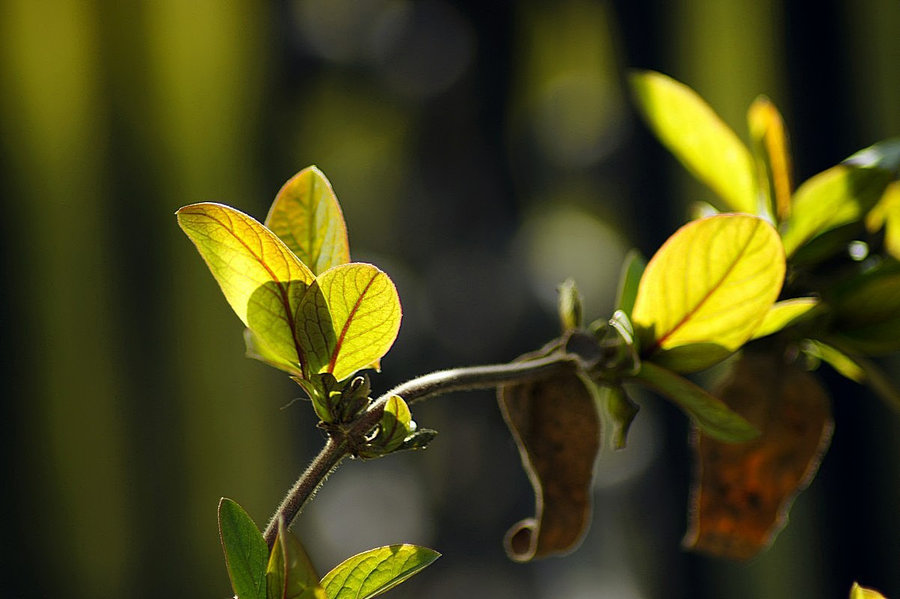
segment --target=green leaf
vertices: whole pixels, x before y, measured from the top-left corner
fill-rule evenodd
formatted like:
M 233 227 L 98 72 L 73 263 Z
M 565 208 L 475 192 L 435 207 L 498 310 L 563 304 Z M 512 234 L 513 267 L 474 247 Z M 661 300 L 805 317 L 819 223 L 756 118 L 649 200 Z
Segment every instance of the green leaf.
M 850 599 L 886 599 L 884 595 L 875 590 L 862 587 L 856 582 L 854 582 L 850 592 Z
M 267 599 L 330 599 L 320 584 L 318 576 L 299 540 L 287 530 L 282 521 L 279 521 L 278 533 L 271 554 L 266 572 L 267 586 Z
M 835 317 L 832 327 L 835 338 L 842 340 L 840 345 L 845 345 L 860 353 L 875 354 L 889 353 L 900 349 L 900 272 L 866 274 L 863 279 L 833 301 Z
M 803 347 L 804 352 L 829 364 L 838 373 L 855 382 L 866 385 L 892 409 L 900 413 L 900 387 L 893 381 L 874 363 L 860 356 L 852 356 L 836 348 L 817 340 L 808 340 Z
M 790 215 L 792 189 L 791 160 L 786 129 L 780 113 L 773 103 L 764 96 L 760 96 L 753 103 L 748 111 L 748 120 L 760 181 L 767 182 L 763 187 L 770 200 L 770 210 L 779 223 Z
M 349 558 L 330 571 L 321 581 L 329 599 L 368 599 L 379 595 L 393 588 L 419 572 L 440 557 L 439 553 L 428 548 L 405 544 L 399 544 L 372 549 Z
M 646 120 L 661 141 L 693 175 L 712 189 L 731 210 L 756 214 L 759 203 L 754 163 L 747 148 L 698 94 L 685 85 L 657 72 L 645 71 L 632 74 L 630 80 L 638 105 Z
M 752 339 L 761 338 L 773 334 L 810 315 L 813 310 L 820 304 L 816 298 L 804 297 L 776 302 L 766 314 L 762 322 L 753 334 Z
M 802 246 L 823 233 L 847 224 L 862 220 L 880 199 L 892 176 L 890 172 L 879 168 L 865 168 L 847 164 L 840 164 L 816 175 L 800 185 L 794 196 L 791 216 L 782 224 L 782 237 L 787 255 L 791 256 Z
M 619 281 L 615 305 L 617 310 L 620 310 L 630 317 L 632 313 L 640 281 L 647 264 L 646 261 L 639 251 L 631 249 L 625 257 Z
M 230 207 L 211 203 L 188 205 L 176 211 L 178 223 L 195 245 L 219 284 L 227 300 L 242 322 L 250 328 L 265 347 L 266 354 L 292 364 L 304 364 L 304 358 L 295 338 L 294 316 L 303 296 L 314 277 L 307 267 L 289 250 L 279 238 L 254 219 Z
M 338 380 L 342 380 L 363 368 L 377 366 L 380 359 L 390 348 L 397 336 L 401 319 L 401 306 L 395 286 L 386 274 L 370 264 L 353 263 L 334 267 L 318 277 L 316 283 L 320 288 L 331 316 L 335 337 L 329 353 L 329 359 L 324 368 Z
M 731 442 L 745 442 L 758 437 L 760 433 L 752 425 L 721 401 L 693 383 L 664 368 L 648 362 L 643 362 L 640 370 L 634 379 L 648 386 L 674 402 L 693 419 L 696 424 L 709 436 L 722 441 Z
M 278 192 L 264 224 L 271 230 L 317 275 L 332 267 L 350 262 L 349 247 L 346 227 L 340 206 L 329 182 L 323 173 L 313 165 L 302 170 L 288 181 Z
M 864 168 L 878 168 L 889 172 L 896 176 L 900 174 L 900 138 L 891 138 L 872 145 L 857 152 L 845 160 L 844 163 Z
M 582 377 L 588 387 L 593 386 L 596 392 L 595 396 L 597 400 L 603 426 L 603 433 L 601 437 L 606 439 L 607 446 L 615 450 L 620 450 L 626 447 L 627 437 L 630 427 L 639 410 L 639 406 L 629 398 L 622 386 L 596 385 L 588 382 Z
M 284 359 L 274 351 L 272 350 L 248 328 L 244 328 L 245 356 L 260 361 L 297 377 L 303 378 L 303 374 L 297 364 Z
M 416 424 L 412 419 L 411 413 L 403 398 L 392 394 L 386 402 L 377 433 L 373 439 L 367 443 L 365 448 L 360 450 L 359 455 L 365 458 L 372 458 L 381 456 L 401 448 L 408 437 L 416 431 Z
M 884 228 L 884 244 L 886 252 L 896 259 L 900 261 L 900 181 L 893 181 L 887 188 L 878 204 L 869 213 L 866 219 L 866 228 L 872 234 Z
M 219 533 L 225 556 L 227 568 L 235 596 L 239 599 L 266 599 L 266 565 L 269 551 L 260 531 L 250 517 L 239 504 L 230 499 L 222 498 L 219 503 L 218 510 Z
M 558 314 L 560 319 L 562 331 L 565 332 L 582 327 L 582 299 L 573 279 L 567 279 L 558 288 Z
M 642 276 L 632 315 L 632 321 L 637 332 L 643 357 L 673 370 L 687 372 L 703 369 L 720 361 L 742 346 L 753 334 L 777 298 L 784 278 L 785 264 L 782 246 L 774 229 L 760 218 L 742 214 L 723 214 L 691 222 L 677 231 L 652 258 Z

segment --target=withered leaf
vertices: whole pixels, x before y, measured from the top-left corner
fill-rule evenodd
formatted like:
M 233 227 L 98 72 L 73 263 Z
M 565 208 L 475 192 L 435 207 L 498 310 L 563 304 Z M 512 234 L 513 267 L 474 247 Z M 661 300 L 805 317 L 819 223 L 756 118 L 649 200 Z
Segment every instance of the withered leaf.
M 501 387 L 498 392 L 499 405 L 518 446 L 523 465 L 530 478 L 535 494 L 535 517 L 522 520 L 510 529 L 505 540 L 507 552 L 513 560 L 522 562 L 571 551 L 577 547 L 589 525 L 591 509 L 590 490 L 594 463 L 600 445 L 600 423 L 593 397 L 576 374 L 565 374 L 542 380 Z
M 795 497 L 810 483 L 829 444 L 833 427 L 829 398 L 814 376 L 793 364 L 784 363 L 780 352 L 753 352 L 745 351 L 713 393 L 732 409 L 743 416 L 761 432 L 761 436 L 750 442 L 734 444 L 721 442 L 695 431 L 693 440 L 696 460 L 689 526 L 683 543 L 687 548 L 734 560 L 746 560 L 756 555 L 770 544 L 787 522 L 789 509 Z

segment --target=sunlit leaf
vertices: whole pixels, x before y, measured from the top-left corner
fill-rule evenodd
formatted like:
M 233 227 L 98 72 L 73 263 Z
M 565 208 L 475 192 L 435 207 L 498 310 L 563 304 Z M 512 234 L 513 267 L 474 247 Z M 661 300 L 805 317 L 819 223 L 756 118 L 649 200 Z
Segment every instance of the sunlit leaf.
M 347 559 L 330 571 L 321 581 L 329 599 L 371 599 L 393 588 L 419 572 L 440 557 L 439 553 L 428 548 L 406 544 L 399 544 L 368 550 Z
M 250 358 L 257 360 L 295 376 L 300 377 L 304 376 L 298 364 L 289 361 L 284 359 L 277 353 L 267 347 L 264 342 L 255 335 L 249 328 L 245 328 L 244 333 L 245 351 L 245 355 Z
M 721 557 L 739 560 L 749 559 L 768 546 L 787 522 L 788 509 L 796 496 L 812 479 L 830 440 L 833 427 L 829 400 L 823 388 L 811 374 L 783 360 L 778 354 L 744 352 L 734 365 L 728 376 L 713 392 L 733 409 L 741 414 L 763 433 L 749 443 L 727 444 L 698 433 L 694 441 L 697 464 L 693 490 L 689 529 L 684 542 L 687 547 Z
M 276 540 L 271 553 L 266 572 L 267 586 L 267 599 L 330 599 L 319 582 L 319 578 L 306 553 L 300 541 L 284 527 L 284 522 L 280 520 Z
M 399 449 L 407 438 L 416 431 L 416 423 L 412 420 L 412 416 L 408 406 L 402 398 L 393 394 L 387 401 L 379 425 L 377 434 L 360 450 L 359 455 L 364 458 L 378 457 Z
M 766 314 L 762 322 L 753 334 L 752 339 L 761 338 L 777 332 L 790 325 L 810 315 L 813 310 L 820 304 L 816 298 L 805 297 L 776 302 Z
M 786 129 L 781 115 L 773 103 L 766 97 L 760 96 L 753 103 L 748 112 L 748 122 L 758 165 L 759 181 L 766 182 L 767 194 L 770 198 L 771 209 L 779 223 L 790 215 L 790 204 L 793 187 L 791 172 L 792 167 Z
M 770 225 L 758 217 L 740 214 L 724 214 L 689 223 L 677 231 L 652 258 L 642 276 L 631 318 L 638 335 L 642 356 L 675 371 L 688 372 L 703 369 L 720 361 L 739 348 L 752 336 L 779 294 L 785 273 L 784 255 L 778 235 Z
M 370 264 L 352 263 L 335 267 L 320 275 L 317 280 L 327 304 L 332 319 L 335 336 L 326 369 L 340 381 L 360 369 L 372 366 L 389 350 L 397 335 L 401 319 L 401 307 L 396 288 L 386 274 Z
M 649 387 L 673 402 L 689 415 L 704 433 L 716 439 L 731 443 L 747 441 L 758 437 L 760 433 L 745 418 L 733 411 L 724 403 L 697 385 L 673 372 L 649 362 L 643 362 L 640 371 L 634 376 L 635 380 Z
M 271 207 L 265 223 L 300 259 L 316 276 L 330 268 L 350 261 L 348 237 L 341 209 L 330 183 L 322 172 L 313 165 L 299 172 L 282 187 Z
M 699 95 L 687 86 L 659 73 L 646 71 L 632 74 L 630 80 L 641 112 L 662 143 L 675 155 L 690 172 L 714 191 L 731 210 L 756 214 L 758 210 L 758 190 L 753 160 L 747 148 Z
M 600 423 L 592 394 L 576 374 L 565 374 L 546 379 L 501 387 L 498 391 L 498 400 L 504 417 L 517 443 L 522 463 L 534 488 L 535 500 L 535 516 L 527 518 L 514 525 L 506 535 L 506 548 L 510 558 L 521 562 L 572 551 L 578 546 L 589 524 L 591 509 L 591 484 L 593 469 L 600 442 Z
M 878 204 L 871 210 L 866 219 L 866 227 L 869 232 L 874 233 L 880 230 L 884 229 L 884 246 L 886 251 L 896 259 L 900 260 L 900 181 L 893 181 L 887 188 Z
M 837 349 L 819 341 L 811 340 L 806 340 L 802 346 L 804 353 L 812 357 L 825 362 L 841 375 L 853 381 L 861 384 L 865 382 L 866 376 L 864 371 L 854 359 Z
M 867 276 L 833 301 L 835 317 L 832 327 L 834 338 L 841 340 L 841 346 L 847 346 L 858 352 L 870 354 L 884 354 L 900 349 L 900 272 Z
M 861 586 L 856 582 L 854 582 L 851 589 L 849 599 L 887 599 L 884 595 L 873 589 L 865 588 Z
M 238 599 L 266 599 L 266 570 L 269 551 L 261 532 L 243 508 L 231 499 L 223 498 L 219 501 L 218 514 L 220 539 L 225 553 L 226 565 L 234 592 Z
M 787 255 L 791 256 L 803 245 L 819 235 L 843 225 L 862 220 L 871 208 L 875 206 L 892 176 L 890 172 L 879 168 L 867 168 L 844 164 L 840 164 L 816 175 L 799 186 L 794 195 L 791 216 L 782 224 L 782 237 Z
M 632 313 L 641 277 L 646 267 L 647 263 L 643 256 L 636 250 L 631 250 L 624 259 L 619 281 L 615 304 L 617 309 L 622 311 L 630 317 Z
M 219 284 L 229 304 L 244 324 L 248 326 L 265 345 L 269 354 L 291 364 L 303 364 L 303 358 L 295 340 L 294 316 L 300 301 L 314 277 L 307 267 L 289 250 L 279 238 L 254 219 L 230 207 L 211 203 L 203 203 L 183 207 L 176 212 L 179 224 L 195 245 Z

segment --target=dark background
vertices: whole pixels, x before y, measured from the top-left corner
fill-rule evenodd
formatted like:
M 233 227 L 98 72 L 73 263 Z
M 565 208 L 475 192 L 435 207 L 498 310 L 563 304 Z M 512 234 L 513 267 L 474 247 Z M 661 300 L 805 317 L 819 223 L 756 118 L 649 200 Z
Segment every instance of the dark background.
M 802 180 L 869 144 L 900 132 L 900 2 L 892 0 L 806 4 L 765 0 L 451 2 L 443 0 L 192 1 L 4 0 L 0 5 L 0 274 L 3 494 L 0 587 L 7 597 L 225 597 L 230 594 L 216 534 L 215 508 L 220 495 L 237 499 L 261 525 L 322 441 L 307 403 L 288 403 L 302 392 L 278 372 L 243 357 L 242 329 L 172 214 L 181 204 L 218 200 L 262 218 L 282 182 L 312 162 L 329 176 L 345 210 L 354 260 L 376 262 L 395 279 L 405 309 L 400 337 L 373 381 L 377 393 L 414 375 L 461 364 L 507 361 L 555 336 L 555 285 L 573 275 L 585 296 L 588 318 L 609 316 L 621 257 L 632 246 L 649 254 L 685 220 L 690 201 L 708 198 L 637 121 L 623 81 L 627 68 L 659 69 L 696 88 L 743 138 L 746 107 L 763 92 L 781 108 L 792 134 L 797 180 Z M 791 522 L 770 551 L 746 565 L 729 564 L 681 551 L 690 470 L 685 417 L 659 398 L 645 396 L 627 451 L 602 455 L 597 469 L 593 528 L 576 554 L 526 566 L 509 563 L 500 543 L 506 529 L 533 509 L 529 486 L 490 392 L 453 395 L 416 407 L 416 421 L 441 433 L 427 452 L 346 465 L 331 478 L 296 526 L 321 573 L 356 551 L 403 540 L 434 546 L 445 557 L 391 597 L 588 598 L 845 597 L 853 579 L 900 597 L 900 418 L 860 387 L 842 382 L 823 369 L 834 399 L 836 434 L 816 480 L 795 504 Z M 896 359 L 885 365 L 900 377 Z

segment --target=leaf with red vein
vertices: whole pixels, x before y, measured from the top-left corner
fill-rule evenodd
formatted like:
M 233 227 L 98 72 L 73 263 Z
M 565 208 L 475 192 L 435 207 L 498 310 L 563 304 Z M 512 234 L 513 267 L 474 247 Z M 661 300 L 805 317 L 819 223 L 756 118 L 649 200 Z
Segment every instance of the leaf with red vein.
M 319 275 L 316 282 L 326 302 L 331 316 L 334 334 L 325 371 L 332 373 L 339 381 L 364 368 L 374 366 L 389 349 L 396 338 L 401 320 L 401 306 L 396 289 L 389 277 L 373 265 L 362 263 L 351 263 L 335 267 Z
M 641 345 L 643 357 L 675 371 L 689 372 L 703 369 L 721 361 L 749 340 L 777 298 L 784 278 L 785 260 L 783 247 L 774 228 L 762 219 L 747 214 L 723 214 L 691 222 L 679 229 L 662 247 L 647 265 L 639 286 L 632 317 Z
M 314 275 L 277 236 L 251 217 L 230 207 L 213 203 L 202 203 L 186 206 L 177 211 L 178 223 L 197 248 L 219 285 L 228 302 L 241 321 L 252 330 L 257 341 L 263 345 L 267 354 L 294 364 L 302 364 L 304 359 L 296 338 L 294 322 L 297 309 Z

